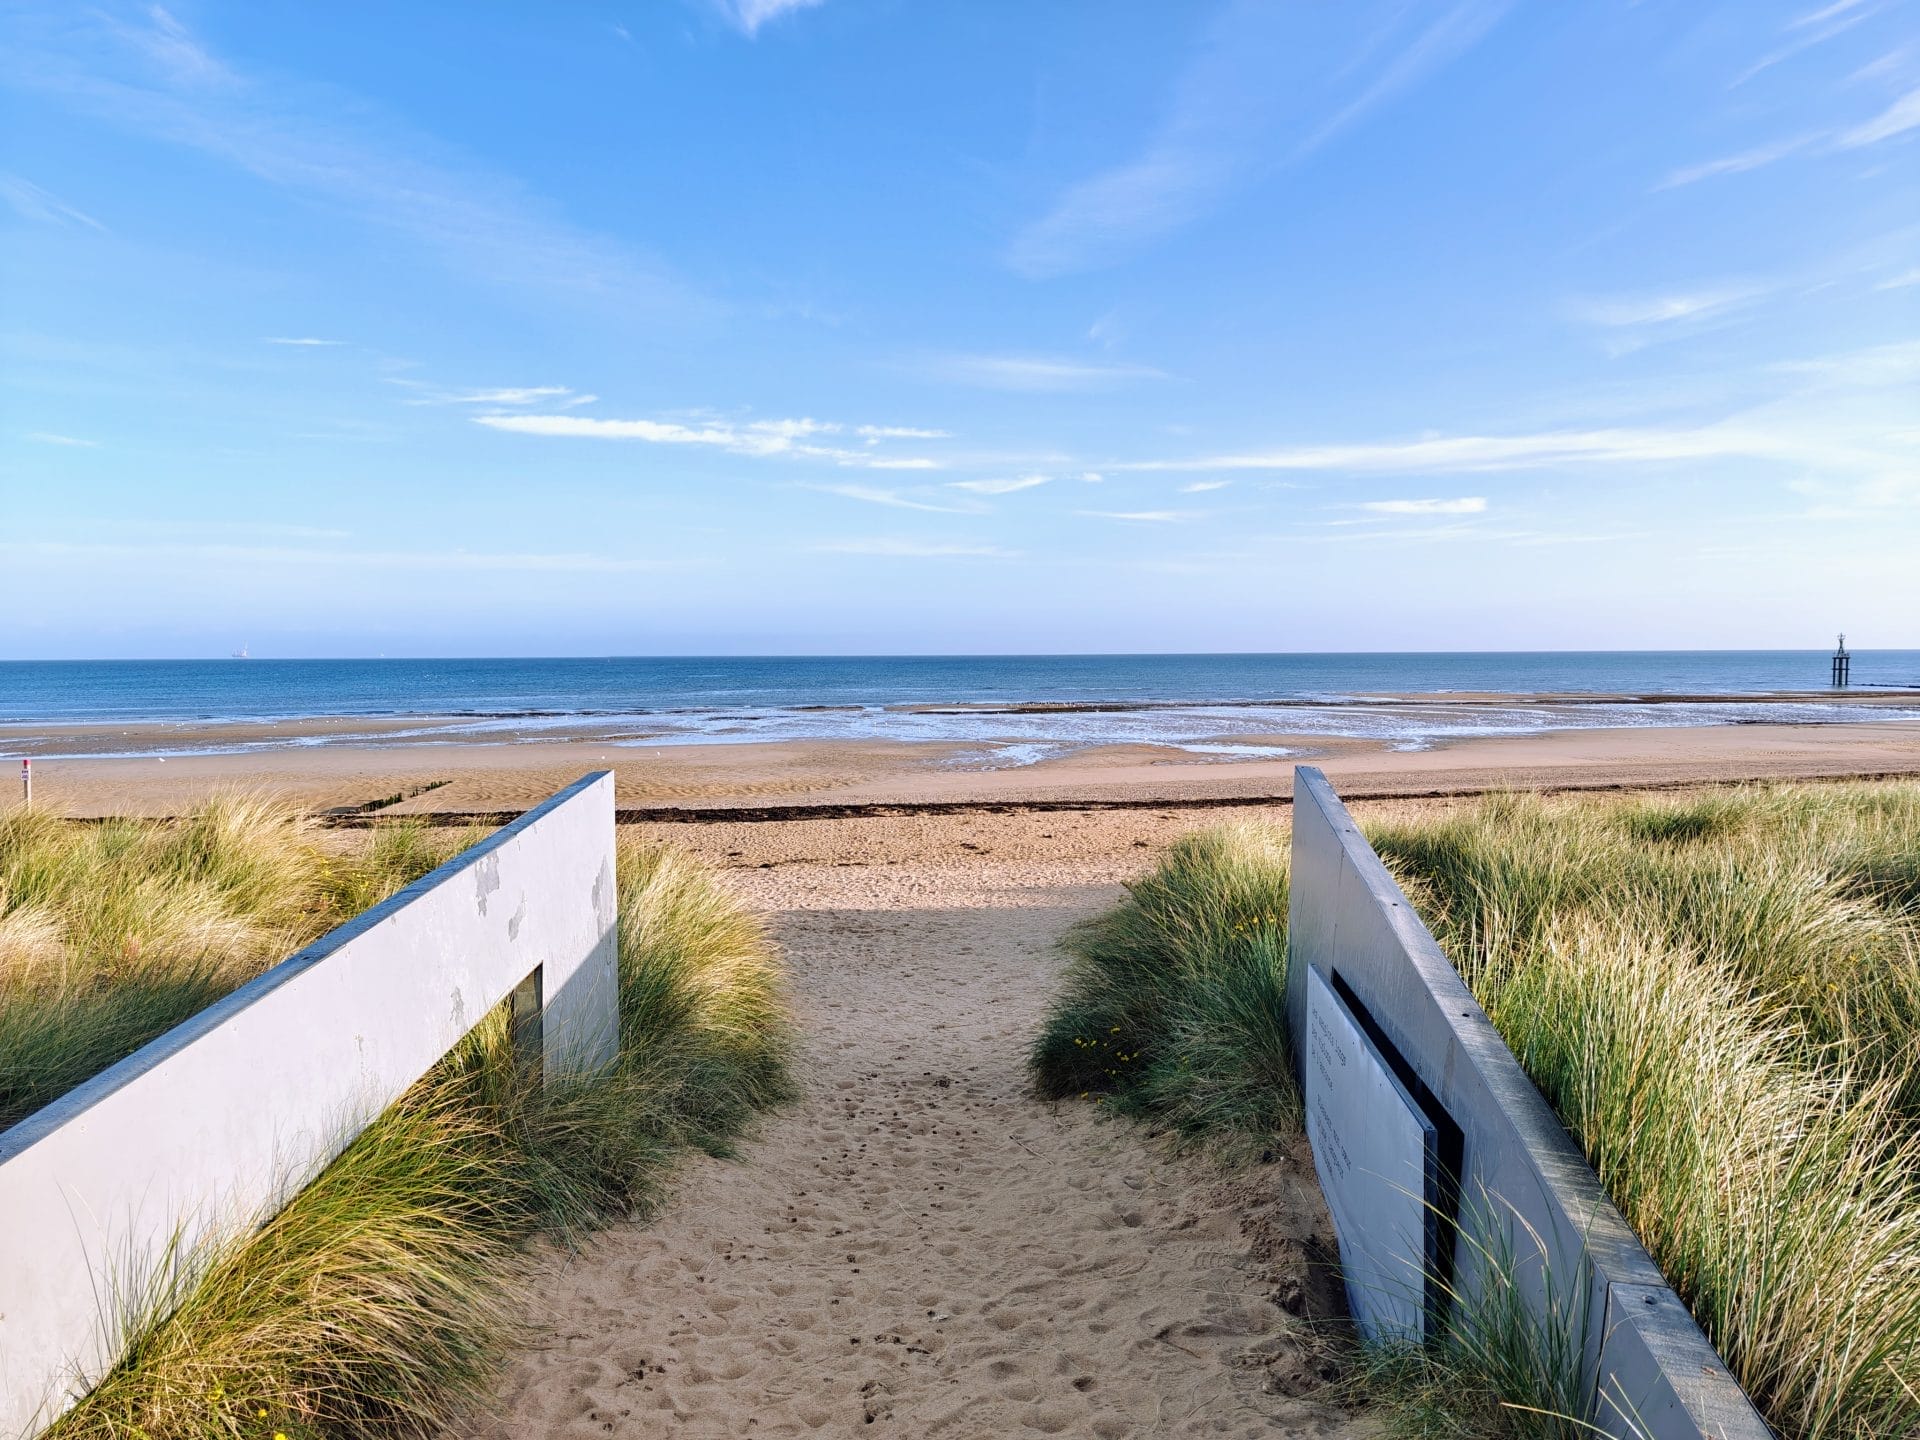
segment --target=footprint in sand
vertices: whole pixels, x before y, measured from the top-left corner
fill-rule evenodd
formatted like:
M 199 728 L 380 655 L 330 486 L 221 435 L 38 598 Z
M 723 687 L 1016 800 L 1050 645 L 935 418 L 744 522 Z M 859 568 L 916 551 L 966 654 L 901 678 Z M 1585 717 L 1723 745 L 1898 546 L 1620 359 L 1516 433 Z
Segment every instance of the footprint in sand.
M 1319 1204 L 1308 1165 L 1288 1154 L 1236 1189 L 1200 1163 L 1166 1159 L 1130 1128 L 1100 1121 L 1087 1106 L 1046 1106 L 1027 1091 L 1023 1053 L 1057 979 L 1054 941 L 1069 923 L 1112 901 L 1112 887 L 1071 884 L 995 889 L 987 861 L 965 870 L 794 865 L 734 875 L 751 900 L 777 915 L 804 1028 L 803 1101 L 766 1122 L 737 1160 L 692 1163 L 665 1213 L 650 1225 L 615 1228 L 541 1274 L 540 1321 L 549 1338 L 517 1357 L 467 1433 L 500 1439 L 886 1435 L 972 1440 L 1025 1434 L 1124 1437 L 1308 1435 L 1346 1440 L 1373 1433 L 1371 1425 L 1297 1392 L 1307 1350 L 1300 1321 L 1273 1297 L 1302 1294 L 1302 1281 L 1273 1264 L 1304 1265 Z M 1278 1246 L 1284 1262 L 1257 1259 L 1232 1213 L 1269 1198 L 1300 1243 Z

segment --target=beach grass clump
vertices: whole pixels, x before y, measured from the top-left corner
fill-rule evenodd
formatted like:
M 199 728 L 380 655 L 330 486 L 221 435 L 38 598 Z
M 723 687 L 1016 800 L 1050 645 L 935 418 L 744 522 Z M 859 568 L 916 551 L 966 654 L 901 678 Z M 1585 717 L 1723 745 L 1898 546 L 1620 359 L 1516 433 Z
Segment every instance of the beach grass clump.
M 1780 1432 L 1797 1440 L 1849 1440 L 1920 1433 L 1920 987 L 1915 909 L 1902 881 L 1920 848 L 1920 787 L 1903 784 L 1753 788 L 1675 803 L 1494 797 L 1448 819 L 1370 827 L 1370 834 L 1530 1076 L 1584 1147 L 1606 1188 L 1741 1382 Z
M 77 823 L 25 808 L 0 812 L 0 1128 L 10 1125 L 179 1023 L 321 934 L 435 867 L 459 846 L 412 821 L 387 822 L 356 844 L 329 846 L 307 816 L 275 799 L 241 793 L 216 797 L 178 821 Z
M 454 1068 L 431 1076 L 367 1129 L 317 1179 L 259 1229 L 185 1258 L 175 1275 L 126 1304 L 130 1344 L 99 1385 L 47 1431 L 49 1440 L 135 1440 L 139 1437 L 308 1437 L 361 1434 L 425 1437 L 441 1429 L 458 1397 L 474 1395 L 492 1372 L 498 1347 L 516 1331 L 519 1298 L 514 1240 L 532 1222 L 509 1137 L 472 1098 L 469 1081 Z
M 658 1088 L 663 1101 L 654 1107 L 677 1127 L 664 1139 L 718 1156 L 731 1154 L 731 1143 L 755 1112 L 792 1099 L 784 968 L 760 918 L 726 891 L 708 866 L 677 848 L 628 846 L 620 857 L 621 1028 L 631 1070 Z
M 1112 1110 L 1224 1148 L 1230 1158 L 1302 1129 L 1304 1114 L 1286 1020 L 1288 834 L 1274 826 L 1238 825 L 1197 832 L 1176 841 L 1152 873 L 1130 884 L 1121 904 L 1069 932 L 1065 980 L 1029 1056 L 1037 1088 L 1048 1097 L 1095 1099 Z M 1591 1433 L 1574 1418 L 1584 1415 L 1578 1339 L 1540 1332 L 1510 1279 L 1517 1267 L 1489 1253 L 1488 1282 L 1448 1307 L 1444 1333 L 1426 1347 L 1386 1346 L 1360 1352 L 1341 1390 L 1357 1403 L 1377 1406 L 1391 1435 L 1409 1440 L 1556 1440 Z
M 1373 1408 L 1391 1440 L 1586 1440 L 1598 1433 L 1588 1417 L 1598 1408 L 1582 1360 L 1588 1345 L 1587 1291 L 1592 1273 L 1584 1258 L 1570 1274 L 1548 1261 L 1549 1248 L 1509 1204 L 1481 1192 L 1464 1203 L 1469 1213 L 1460 1230 L 1460 1243 L 1471 1248 L 1474 1283 L 1467 1287 L 1436 1276 L 1443 1302 L 1426 1343 L 1386 1340 L 1360 1349 L 1339 1388 L 1350 1401 Z M 1608 1417 L 1627 1437 L 1645 1433 L 1630 1405 L 1608 1406 Z
M 1664 798 L 1490 796 L 1456 813 L 1369 826 L 1370 836 L 1530 1076 L 1584 1148 L 1607 1190 L 1770 1423 L 1789 1440 L 1920 1436 L 1920 783 L 1756 786 Z M 1115 909 L 1072 933 L 1066 981 L 1031 1057 L 1043 1093 L 1096 1096 L 1116 1110 L 1209 1136 L 1299 1125 L 1300 1102 L 1284 1040 L 1286 861 L 1279 832 L 1239 829 L 1189 836 Z M 1501 1310 L 1498 1290 L 1454 1298 L 1431 1344 L 1362 1354 L 1355 1372 L 1398 1436 L 1556 1436 L 1580 1433 L 1591 1408 L 1568 1353 L 1540 1353 L 1518 1309 Z
M 253 1231 L 183 1260 L 173 1282 L 127 1307 L 132 1339 L 121 1362 L 49 1432 L 49 1440 L 170 1440 L 189 1437 L 299 1440 L 345 1434 L 418 1438 L 442 1433 L 482 1396 L 505 1347 L 520 1335 L 526 1244 L 539 1236 L 567 1244 L 608 1219 L 646 1214 L 661 1197 L 675 1159 L 690 1148 L 724 1154 L 757 1112 L 790 1097 L 791 1030 L 780 959 L 762 925 L 684 852 L 626 844 L 619 855 L 620 1041 L 613 1065 L 594 1073 L 555 1074 L 542 1084 L 513 1056 L 502 1006 L 279 1212 Z
M 1039 1092 L 1050 1097 L 1095 1096 L 1117 1111 L 1166 1124 L 1183 1135 L 1201 1139 L 1257 1138 L 1297 1133 L 1303 1120 L 1285 1018 L 1286 991 L 1287 839 L 1284 830 L 1241 824 L 1205 831 L 1178 840 L 1151 874 L 1130 884 L 1122 904 L 1071 931 L 1064 944 L 1070 958 L 1063 984 L 1029 1056 Z

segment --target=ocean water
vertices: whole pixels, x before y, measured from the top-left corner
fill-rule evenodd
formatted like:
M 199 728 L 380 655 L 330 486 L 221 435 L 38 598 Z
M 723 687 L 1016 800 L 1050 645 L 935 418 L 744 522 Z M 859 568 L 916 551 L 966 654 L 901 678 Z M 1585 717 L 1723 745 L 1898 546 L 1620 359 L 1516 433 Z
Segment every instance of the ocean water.
M 1571 728 L 1776 722 L 1827 723 L 1920 716 L 1889 691 L 1920 687 L 1920 651 L 1856 651 L 1850 693 L 1827 693 L 1828 654 L 1817 651 L 1706 651 L 1114 656 L 816 657 L 0 662 L 0 748 L 48 754 L 47 727 L 83 727 L 60 737 L 59 752 L 96 754 L 247 750 L 294 744 L 423 744 L 530 738 L 590 738 L 615 746 L 809 739 L 928 741 L 960 746 L 953 763 L 981 766 L 1019 765 L 1094 744 L 1158 743 L 1217 758 L 1288 753 L 1273 737 L 1357 737 L 1418 749 L 1444 739 Z M 319 717 L 380 722 L 300 737 L 220 735 L 222 726 Z M 120 738 L 123 727 L 156 723 L 181 728 L 177 737 Z M 1855 704 L 1880 692 L 1892 708 Z

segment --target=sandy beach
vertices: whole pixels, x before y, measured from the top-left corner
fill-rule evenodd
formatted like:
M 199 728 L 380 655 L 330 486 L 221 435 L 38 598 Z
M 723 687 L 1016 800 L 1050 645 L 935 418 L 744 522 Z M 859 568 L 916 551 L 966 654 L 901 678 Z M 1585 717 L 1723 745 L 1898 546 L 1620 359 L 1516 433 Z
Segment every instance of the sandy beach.
M 76 816 L 175 814 L 220 788 L 264 789 L 319 810 L 403 798 L 380 813 L 498 813 L 524 809 L 590 769 L 614 769 L 623 810 L 1010 803 L 1214 801 L 1287 795 L 1296 762 L 1320 765 L 1348 795 L 1413 795 L 1500 787 L 1640 785 L 1920 772 L 1920 721 L 1902 719 L 1838 724 L 1750 724 L 1570 730 L 1450 741 L 1422 750 L 1394 749 L 1374 740 L 1275 735 L 1275 758 L 1203 758 L 1172 746 L 1108 744 L 1023 766 L 987 770 L 959 763 L 959 746 L 893 741 L 798 741 L 632 747 L 511 735 L 486 743 L 385 744 L 328 742 L 329 731 L 366 721 L 286 721 L 240 737 L 234 727 L 132 726 L 114 739 L 126 749 L 256 741 L 277 747 L 241 753 L 100 756 L 100 733 L 39 728 L 32 753 L 36 803 Z
M 1162 746 L 1110 746 L 1008 770 L 958 769 L 937 746 L 838 742 L 680 746 L 633 750 L 548 740 L 479 745 L 312 745 L 224 755 L 127 758 L 42 755 L 35 765 L 40 800 L 76 814 L 175 813 L 221 787 L 262 787 L 322 810 L 404 795 L 379 815 L 512 813 L 592 768 L 614 768 L 630 833 L 682 844 L 718 867 L 734 890 L 768 917 L 793 969 L 803 1098 L 762 1122 L 735 1159 L 692 1162 L 654 1221 L 613 1227 L 574 1253 L 537 1256 L 529 1338 L 462 1433 L 504 1440 L 562 1437 L 898 1434 L 972 1440 L 1011 1435 L 1364 1437 L 1379 1434 L 1380 1417 L 1339 1407 L 1324 1326 L 1340 1309 L 1329 1224 L 1304 1144 L 1279 1147 L 1237 1171 L 1080 1104 L 1036 1100 L 1023 1061 L 1059 975 L 1061 933 L 1114 900 L 1179 835 L 1200 825 L 1253 817 L 1284 824 L 1293 764 L 1312 759 L 1367 813 L 1424 811 L 1488 786 L 1672 786 L 1751 778 L 1920 773 L 1920 722 L 1568 730 L 1399 751 L 1370 742 L 1317 740 L 1310 752 L 1273 760 L 1205 760 Z
M 615 1228 L 574 1256 L 549 1255 L 538 1274 L 537 1340 L 515 1360 L 474 1432 L 498 1440 L 674 1434 L 705 1437 L 885 1434 L 975 1440 L 1015 1435 L 1357 1437 L 1376 1433 L 1370 1417 L 1346 1415 L 1321 1393 L 1331 1368 L 1311 1323 L 1338 1312 L 1337 1285 L 1325 1264 L 1333 1240 L 1304 1144 L 1235 1174 L 1197 1156 L 1175 1156 L 1129 1123 L 1105 1121 L 1091 1105 L 1041 1103 L 1029 1093 L 1022 1063 L 1060 963 L 1052 947 L 1063 928 L 1113 900 L 1119 880 L 1148 864 L 1151 847 L 1056 831 L 1029 816 L 1012 818 L 1011 858 L 985 854 L 952 817 L 932 822 L 941 835 L 899 819 L 699 828 L 699 848 L 727 867 L 738 892 L 771 915 L 792 967 L 803 1038 L 801 1102 L 768 1119 L 737 1161 L 698 1161 L 654 1224 Z
M 1287 808 L 1258 802 L 1205 808 L 976 809 L 635 824 L 628 832 L 684 844 L 721 869 L 734 890 L 769 917 L 792 966 L 802 1039 L 800 1103 L 766 1120 L 735 1161 L 698 1160 L 652 1224 L 614 1228 L 574 1255 L 546 1254 L 536 1274 L 535 1338 L 516 1356 L 472 1432 L 497 1440 L 674 1433 L 700 1437 L 889 1434 L 980 1440 L 1011 1435 L 1364 1437 L 1381 1434 L 1382 1416 L 1341 1408 L 1323 1328 L 1343 1307 L 1328 1261 L 1334 1243 L 1307 1149 L 1297 1142 L 1237 1171 L 1080 1104 L 1036 1100 L 1023 1063 L 1062 963 L 1056 942 L 1070 925 L 1108 905 L 1173 839 L 1200 824 L 1255 819 L 1286 825 Z M 1458 786 L 1480 772 L 1605 775 L 1610 783 L 1730 773 L 1803 773 L 1920 765 L 1920 734 L 1877 735 L 1858 751 L 1813 732 L 1756 735 L 1749 730 L 1584 738 L 1585 745 L 1485 755 L 1463 772 L 1430 755 L 1400 757 L 1401 771 L 1351 769 L 1406 788 Z M 1407 798 L 1360 802 L 1355 813 L 1408 815 L 1462 802 Z

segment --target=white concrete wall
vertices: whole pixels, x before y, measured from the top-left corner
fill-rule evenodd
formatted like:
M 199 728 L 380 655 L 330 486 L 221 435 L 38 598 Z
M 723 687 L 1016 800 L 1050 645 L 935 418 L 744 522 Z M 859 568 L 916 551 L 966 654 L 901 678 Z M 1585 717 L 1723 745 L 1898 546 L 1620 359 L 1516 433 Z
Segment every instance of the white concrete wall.
M 1289 1021 L 1297 1046 L 1304 1031 L 1307 967 L 1341 978 L 1461 1135 L 1461 1227 L 1515 1262 L 1517 1287 L 1536 1312 L 1586 1317 L 1576 1326 L 1597 1400 L 1592 1420 L 1603 1434 L 1639 1440 L 1769 1440 L 1770 1431 L 1606 1194 L 1582 1153 L 1521 1067 L 1319 770 L 1302 766 L 1295 771 L 1289 923 Z M 1460 1255 L 1463 1288 L 1471 1288 L 1472 1250 Z
M 114 1362 L 125 1340 L 112 1297 L 151 1293 L 177 1235 L 177 1253 L 251 1226 L 278 1209 L 535 969 L 542 970 L 544 1062 L 549 1072 L 610 1061 L 618 1041 L 613 779 L 603 772 L 588 776 L 407 889 L 310 946 L 0 1136 L 0 1438 L 31 1437 L 71 1405 Z

